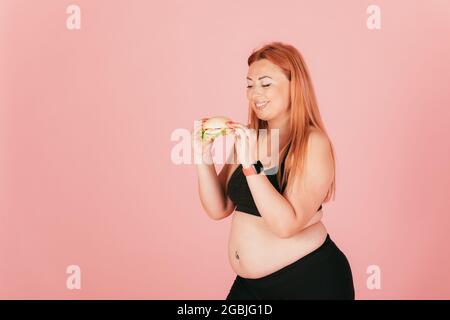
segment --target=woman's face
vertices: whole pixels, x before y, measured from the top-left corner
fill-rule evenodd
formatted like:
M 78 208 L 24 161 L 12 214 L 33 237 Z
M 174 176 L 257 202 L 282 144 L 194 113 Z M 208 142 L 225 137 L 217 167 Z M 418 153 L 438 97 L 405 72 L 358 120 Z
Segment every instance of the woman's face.
M 288 116 L 290 97 L 290 82 L 283 72 L 281 68 L 266 59 L 262 59 L 252 63 L 249 67 L 247 78 L 247 97 L 252 108 L 259 119 L 268 121 Z

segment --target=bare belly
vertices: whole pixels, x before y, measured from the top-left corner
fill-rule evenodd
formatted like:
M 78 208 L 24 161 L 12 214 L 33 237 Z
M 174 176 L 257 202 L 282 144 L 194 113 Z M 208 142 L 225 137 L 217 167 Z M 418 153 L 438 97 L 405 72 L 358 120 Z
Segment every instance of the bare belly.
M 232 218 L 228 247 L 228 255 L 233 271 L 242 277 L 254 279 L 259 278 L 274 272 L 310 253 L 322 245 L 326 238 L 327 234 L 327 230 L 321 221 L 311 225 L 292 237 L 286 239 L 278 237 L 270 230 L 262 217 L 251 215 L 243 212 L 235 211 Z

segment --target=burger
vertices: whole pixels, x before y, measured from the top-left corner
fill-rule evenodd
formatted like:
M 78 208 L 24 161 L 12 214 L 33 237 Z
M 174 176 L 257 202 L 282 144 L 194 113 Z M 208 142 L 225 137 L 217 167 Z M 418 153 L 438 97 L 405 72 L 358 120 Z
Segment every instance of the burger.
M 201 138 L 202 140 L 206 140 L 215 139 L 220 136 L 224 136 L 232 132 L 233 128 L 232 127 L 233 122 L 230 118 L 223 116 L 217 116 L 213 117 L 207 118 L 202 119 L 202 123 Z

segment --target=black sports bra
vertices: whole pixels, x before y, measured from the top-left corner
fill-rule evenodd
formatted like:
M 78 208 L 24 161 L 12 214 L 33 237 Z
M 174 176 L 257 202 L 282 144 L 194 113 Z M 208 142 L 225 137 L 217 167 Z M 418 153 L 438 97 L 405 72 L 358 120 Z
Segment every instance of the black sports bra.
M 247 180 L 242 170 L 242 164 L 240 164 L 235 170 L 230 178 L 227 188 L 227 194 L 236 206 L 236 211 L 241 211 L 253 215 L 262 217 L 261 216 L 257 208 L 248 185 Z M 282 194 L 286 185 L 286 183 L 283 184 L 283 188 L 281 190 L 277 180 L 277 176 L 276 172 L 272 174 L 268 173 L 277 168 L 275 167 L 271 169 L 265 170 L 267 177 L 274 187 Z M 284 164 L 284 160 L 281 166 L 281 170 L 283 170 Z M 321 211 L 322 205 L 321 204 L 317 211 Z

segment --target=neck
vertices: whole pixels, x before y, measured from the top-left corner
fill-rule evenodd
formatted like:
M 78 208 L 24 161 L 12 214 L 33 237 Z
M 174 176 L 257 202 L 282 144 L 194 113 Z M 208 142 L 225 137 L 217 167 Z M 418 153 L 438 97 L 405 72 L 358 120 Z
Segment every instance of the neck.
M 273 119 L 268 121 L 268 128 L 267 132 L 269 141 L 270 141 L 271 135 L 271 130 L 274 129 L 278 129 L 279 135 L 279 144 L 280 150 L 284 147 L 288 140 L 289 136 L 289 117 L 285 117 L 283 118 Z

